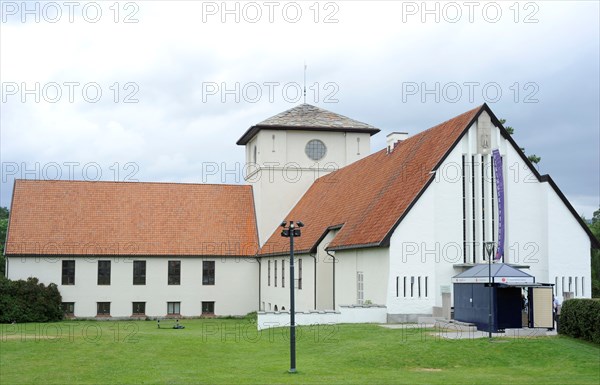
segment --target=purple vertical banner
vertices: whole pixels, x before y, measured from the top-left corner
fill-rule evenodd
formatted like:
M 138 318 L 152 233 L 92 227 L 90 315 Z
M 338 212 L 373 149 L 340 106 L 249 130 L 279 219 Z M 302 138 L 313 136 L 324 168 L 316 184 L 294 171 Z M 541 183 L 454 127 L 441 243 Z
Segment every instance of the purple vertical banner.
M 497 148 L 492 151 L 493 157 L 494 171 L 496 182 L 497 199 L 498 203 L 497 205 L 498 209 L 498 235 L 497 239 L 498 243 L 497 250 L 494 260 L 499 260 L 503 258 L 504 254 L 504 237 L 505 233 L 504 202 L 504 188 L 503 175 L 502 158 Z

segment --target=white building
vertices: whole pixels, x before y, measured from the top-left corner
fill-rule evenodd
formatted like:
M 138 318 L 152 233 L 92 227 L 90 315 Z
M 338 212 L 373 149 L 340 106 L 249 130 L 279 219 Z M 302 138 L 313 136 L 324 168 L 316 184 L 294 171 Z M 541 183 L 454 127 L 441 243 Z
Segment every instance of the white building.
M 280 236 L 279 224 L 284 220 L 303 221 L 302 237 L 296 238 L 296 311 L 338 309 L 341 304 L 384 304 L 389 321 L 404 321 L 441 312 L 443 293 L 452 291 L 451 278 L 474 264 L 485 262 L 484 242 L 499 242 L 499 200 L 491 150 L 497 150 L 502 157 L 504 230 L 502 261 L 520 268 L 534 276 L 537 282 L 554 283 L 557 296 L 591 297 L 590 248 L 600 245 L 549 176 L 540 175 L 485 104 L 411 137 L 404 133 L 390 133 L 387 147 L 369 156 L 370 136 L 380 131 L 372 126 L 308 105 L 300 105 L 249 128 L 237 143 L 246 146 L 246 160 L 251 169 L 245 186 L 188 184 L 42 181 L 17 180 L 15 184 L 6 248 L 7 276 L 13 280 L 36 276 L 43 282 L 59 284 L 66 311 L 78 317 L 241 315 L 257 310 L 273 311 L 289 309 L 289 239 Z

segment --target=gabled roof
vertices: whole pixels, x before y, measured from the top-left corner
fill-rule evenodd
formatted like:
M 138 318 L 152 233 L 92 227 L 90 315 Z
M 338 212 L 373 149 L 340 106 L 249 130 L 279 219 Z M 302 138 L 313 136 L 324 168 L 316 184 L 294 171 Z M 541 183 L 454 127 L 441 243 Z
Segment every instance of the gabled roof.
M 246 145 L 261 129 L 288 130 L 301 130 L 312 131 L 319 130 L 349 132 L 368 133 L 371 135 L 378 133 L 380 130 L 368 124 L 354 120 L 345 116 L 338 114 L 307 104 L 302 104 L 297 106 L 269 118 L 249 128 L 236 143 L 239 145 Z
M 433 174 L 483 111 L 487 112 L 495 126 L 499 127 L 501 134 L 512 146 L 540 182 L 549 184 L 582 227 L 590 239 L 593 248 L 600 248 L 600 241 L 594 236 L 558 187 L 548 175 L 540 175 L 536 169 L 487 105 L 483 104 L 476 108 L 400 142 L 389 155 L 385 149 L 318 179 L 310 188 L 287 216 L 285 220 L 301 220 L 308 225 L 302 231 L 302 236 L 295 241 L 296 252 L 314 252 L 318 244 L 331 229 L 340 229 L 326 249 L 335 250 L 380 246 L 388 246 L 393 232 L 434 178 Z M 289 247 L 286 238 L 279 237 L 279 231 L 275 231 L 260 250 L 260 255 L 275 255 L 289 253 Z
M 489 266 L 486 264 L 478 264 L 459 274 L 454 276 L 453 278 L 467 278 L 488 277 L 490 273 L 487 269 L 491 270 L 491 277 L 532 277 L 531 275 L 509 265 L 502 263 L 494 263 Z
M 120 182 L 51 181 L 15 180 L 6 248 L 6 255 L 60 254 L 65 255 L 135 255 L 150 256 L 167 255 L 254 256 L 259 248 L 251 186 L 193 184 Z
M 295 239 L 297 252 L 313 252 L 325 232 L 333 226 L 343 225 L 327 248 L 331 250 L 388 245 L 393 231 L 435 176 L 430 172 L 436 169 L 482 111 L 487 110 L 487 106 L 483 105 L 411 137 L 397 144 L 393 151 L 388 154 L 386 149 L 380 151 L 318 179 L 309 189 L 287 216 L 285 220 L 301 220 L 308 225 L 302 229 L 302 237 Z M 276 231 L 267 241 L 260 251 L 261 255 L 280 254 L 287 253 L 289 248 L 287 240 Z

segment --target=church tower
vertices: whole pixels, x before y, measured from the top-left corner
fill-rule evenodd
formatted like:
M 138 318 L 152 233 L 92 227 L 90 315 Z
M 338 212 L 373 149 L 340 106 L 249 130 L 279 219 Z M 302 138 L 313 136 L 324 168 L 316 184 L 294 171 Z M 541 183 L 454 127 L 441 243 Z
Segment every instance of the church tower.
M 372 126 L 308 104 L 302 104 L 267 119 L 249 128 L 236 143 L 246 147 L 246 156 L 245 179 L 253 188 L 260 245 L 262 246 L 295 204 L 317 178 L 345 166 L 370 154 L 370 136 L 376 134 L 380 130 Z

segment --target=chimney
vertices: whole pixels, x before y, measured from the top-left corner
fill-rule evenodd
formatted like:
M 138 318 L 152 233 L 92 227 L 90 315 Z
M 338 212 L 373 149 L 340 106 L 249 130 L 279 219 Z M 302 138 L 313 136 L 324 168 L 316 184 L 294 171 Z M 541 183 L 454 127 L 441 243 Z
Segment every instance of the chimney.
M 407 132 L 392 132 L 386 136 L 387 142 L 387 153 L 391 153 L 395 147 L 397 143 L 405 140 L 409 137 Z

